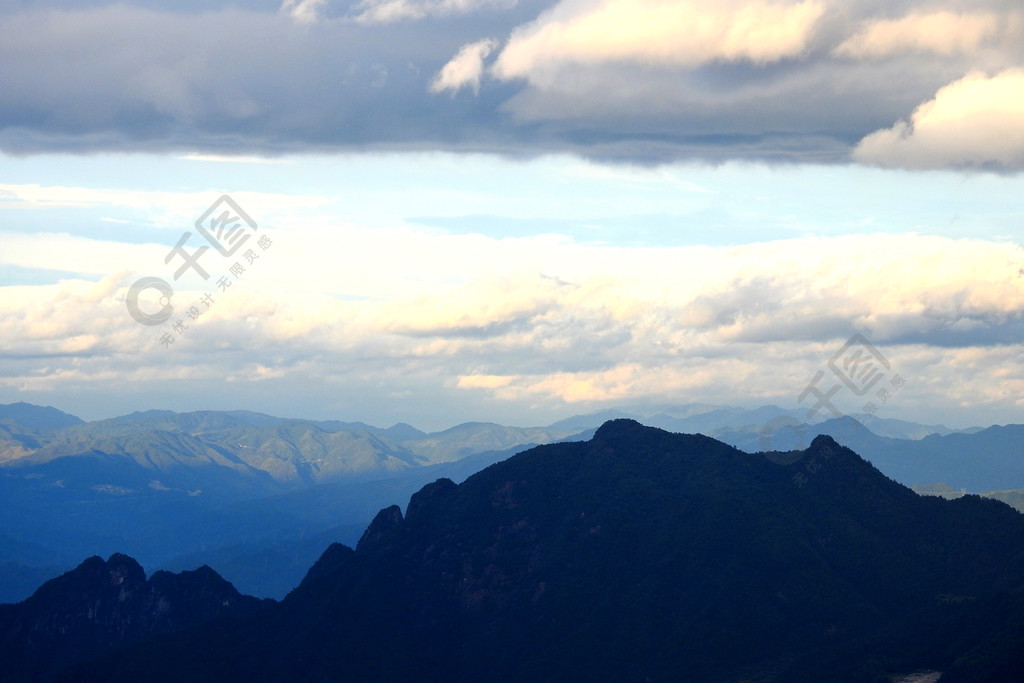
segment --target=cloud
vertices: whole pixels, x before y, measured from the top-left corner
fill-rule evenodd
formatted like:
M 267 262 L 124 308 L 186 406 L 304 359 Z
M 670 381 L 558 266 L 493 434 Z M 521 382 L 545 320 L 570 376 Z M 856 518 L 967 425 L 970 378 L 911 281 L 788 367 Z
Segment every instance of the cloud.
M 222 155 L 278 155 L 283 152 L 315 148 L 319 150 L 406 138 L 414 147 L 438 134 L 430 129 L 441 120 L 466 116 L 456 111 L 420 106 L 428 98 L 426 68 L 432 73 L 464 40 L 437 41 L 419 32 L 409 39 L 391 40 L 384 30 L 343 21 L 322 21 L 313 32 L 283 13 L 246 11 L 230 8 L 201 13 L 166 12 L 123 5 L 70 10 L 39 9 L 0 14 L 0 105 L 0 150 L 21 153 L 62 148 L 73 151 L 118 147 Z M 302 3 L 285 7 L 307 18 L 316 6 Z M 95 45 L 118 45 L 117 57 Z
M 220 155 L 193 153 L 181 155 L 177 158 L 188 161 L 194 161 L 218 163 L 247 164 L 285 164 L 290 162 L 282 159 L 257 156 L 233 155 Z
M 929 13 L 913 13 L 899 19 L 870 21 L 855 34 L 836 47 L 833 53 L 842 57 L 877 59 L 905 52 L 928 52 L 942 55 L 967 54 L 977 51 L 985 42 L 997 36 L 1000 30 L 1000 17 L 992 13 L 971 13 L 959 14 L 947 11 Z
M 990 77 L 980 73 L 973 73 L 940 89 L 932 100 L 920 105 L 913 113 L 909 121 L 900 121 L 891 128 L 877 131 L 864 138 L 852 153 L 856 161 L 890 167 L 920 169 L 951 167 L 990 168 L 1013 170 L 1024 168 L 1024 69 L 1009 69 Z
M 514 379 L 511 377 L 505 377 L 490 375 L 465 375 L 458 378 L 457 383 L 458 388 L 469 389 L 496 389 L 507 385 Z
M 484 67 L 484 60 L 494 49 L 497 45 L 497 40 L 485 39 L 464 46 L 442 69 L 431 83 L 430 91 L 436 93 L 451 90 L 453 94 L 464 87 L 471 87 L 476 94 L 479 90 L 480 82 Z
M 0 184 L 0 197 L 3 197 L 4 208 L 34 211 L 43 211 L 62 208 L 100 208 L 104 210 L 127 208 L 133 210 L 134 225 L 143 224 L 167 231 L 167 240 L 173 247 L 173 240 L 193 225 L 195 220 L 223 192 L 216 190 L 183 192 L 102 188 L 91 187 L 29 184 Z M 253 215 L 292 213 L 322 207 L 335 200 L 329 197 L 307 194 L 267 193 L 231 190 L 231 197 L 243 206 Z M 22 263 L 26 252 L 13 249 L 5 249 L 0 254 L 0 261 L 23 266 L 45 268 L 45 265 Z M 54 253 L 67 261 L 73 256 L 58 248 Z M 36 239 L 30 237 L 11 235 L 9 239 Z M 89 270 L 81 271 L 72 268 L 72 272 L 95 272 Z M 147 238 L 152 239 L 152 234 L 146 234 Z
M 7 233 L 0 230 L 0 239 L 6 247 L 0 256 L 0 264 L 32 269 L 51 270 L 82 274 L 105 275 L 130 268 L 131 264 L 160 263 L 167 248 L 154 245 L 131 245 L 115 242 L 97 240 L 57 233 L 38 233 L 31 235 L 20 233 Z
M 484 9 L 507 9 L 515 6 L 519 0 L 361 0 L 355 7 L 355 21 L 363 23 L 390 23 L 405 20 L 418 20 L 427 17 L 437 17 L 466 14 Z
M 316 22 L 320 17 L 321 10 L 325 5 L 327 0 L 283 0 L 280 11 L 289 16 L 298 23 L 303 24 L 308 24 Z
M 294 414 L 313 409 L 363 417 L 369 406 L 396 419 L 413 419 L 403 411 L 414 404 L 433 421 L 482 416 L 487 406 L 505 416 L 531 405 L 547 416 L 615 403 L 654 401 L 734 401 L 738 386 L 751 401 L 793 400 L 809 379 L 853 332 L 862 332 L 923 389 L 919 400 L 934 407 L 948 385 L 995 402 L 1016 402 L 1024 326 L 1024 250 L 1012 244 L 911 235 L 881 235 L 787 240 L 731 247 L 595 247 L 544 238 L 492 239 L 476 235 L 409 234 L 394 230 L 320 232 L 281 233 L 271 251 L 226 292 L 213 291 L 215 303 L 194 322 L 183 313 L 204 291 L 176 285 L 174 304 L 189 327 L 182 333 L 139 325 L 127 314 L 124 295 L 137 275 L 117 272 L 97 283 L 71 279 L 52 286 L 0 287 L 0 395 L 64 397 L 101 394 L 137 405 L 136 394 L 147 394 L 146 406 L 180 392 L 183 407 L 242 407 Z M 322 293 L 349 290 L 371 296 L 344 299 Z M 159 251 L 151 274 L 166 276 Z M 393 403 L 394 393 L 410 392 L 408 402 Z M 166 347 L 159 341 L 165 332 L 176 340 Z
M 636 62 L 646 64 L 693 67 L 716 61 L 730 62 L 741 61 L 763 64 L 800 56 L 806 48 L 815 26 L 826 9 L 822 3 L 811 0 L 800 2 L 767 2 L 760 0 L 733 0 L 712 5 L 694 0 L 605 0 L 601 2 L 562 2 L 530 24 L 515 30 L 494 66 L 494 73 L 502 79 L 529 78 L 535 73 L 563 63 L 596 64 L 607 62 Z
M 981 0 L 957 15 L 951 4 L 906 0 L 895 6 L 857 0 L 839 6 L 831 0 L 728 0 L 719 4 L 685 0 L 370 0 L 359 3 L 284 0 L 268 5 L 136 3 L 5 4 L 0 12 L 0 149 L 7 154 L 114 151 L 196 154 L 206 157 L 277 157 L 293 153 L 435 150 L 525 156 L 568 154 L 645 166 L 690 158 L 717 163 L 732 159 L 846 164 L 857 141 L 908 114 L 944 85 L 977 69 L 993 74 L 1024 63 L 1024 21 L 1010 0 Z M 443 97 L 469 87 L 477 97 Z M 991 17 L 999 24 L 995 35 L 986 34 Z M 962 22 L 951 34 L 946 15 Z

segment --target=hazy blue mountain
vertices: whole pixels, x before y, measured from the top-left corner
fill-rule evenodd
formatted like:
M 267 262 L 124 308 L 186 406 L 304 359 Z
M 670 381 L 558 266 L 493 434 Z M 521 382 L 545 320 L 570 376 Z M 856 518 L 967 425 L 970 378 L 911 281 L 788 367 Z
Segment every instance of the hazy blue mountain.
M 924 669 L 943 672 L 943 680 L 1017 680 L 1024 658 L 1024 517 L 1001 503 L 971 495 L 954 500 L 917 496 L 826 435 L 818 437 L 787 467 L 700 435 L 673 434 L 621 419 L 601 426 L 592 440 L 539 446 L 484 469 L 460 485 L 443 478 L 413 494 L 404 513 L 396 504 L 380 511 L 353 549 L 331 545 L 286 600 L 244 620 L 180 632 L 66 671 L 60 680 L 365 680 L 616 680 L 875 681 Z
M 612 410 L 604 410 L 584 415 L 579 415 L 554 422 L 550 426 L 550 428 L 571 430 L 578 433 L 590 430 L 595 430 L 602 424 L 607 421 L 617 419 L 634 419 L 641 420 L 641 416 L 634 413 L 614 409 Z
M 22 402 L 0 405 L 0 425 L 10 428 L 19 433 L 35 433 L 55 430 L 83 423 L 81 419 L 52 407 L 46 406 L 38 406 Z
M 1014 490 L 1006 490 L 986 492 L 980 495 L 986 497 L 1001 501 L 1009 505 L 1020 512 L 1024 513 L 1024 489 L 1018 489 Z
M 412 441 L 427 436 L 427 433 L 417 429 L 405 423 L 399 423 L 387 428 L 382 428 L 359 422 L 343 422 L 335 420 L 328 421 L 317 421 L 313 423 L 326 431 L 365 431 L 395 442 Z
M 858 414 L 853 416 L 871 431 L 880 436 L 892 438 L 917 440 L 933 434 L 944 435 L 955 433 L 971 433 L 980 431 L 980 427 L 965 429 L 951 429 L 943 425 L 927 425 L 890 418 L 880 418 L 874 415 L 866 414 Z
M 332 541 L 354 546 L 370 521 L 379 510 L 397 500 L 405 500 L 428 483 L 442 477 L 459 482 L 490 465 L 504 460 L 532 446 L 524 445 L 509 450 L 478 453 L 460 460 L 411 470 L 383 479 L 337 482 L 291 492 L 268 498 L 238 503 L 226 508 L 221 516 L 230 520 L 235 528 L 266 530 L 256 521 L 273 517 L 288 520 L 294 531 L 275 535 L 268 534 L 240 542 L 241 538 L 222 547 L 209 545 L 203 550 L 195 550 L 162 562 L 161 568 L 173 570 L 191 569 L 206 563 L 215 568 L 242 592 L 262 597 L 281 598 L 297 586 L 307 569 Z
M 856 451 L 889 476 L 907 486 L 925 485 L 943 482 L 957 489 L 964 488 L 973 493 L 1010 489 L 1024 488 L 1024 425 L 994 426 L 970 433 L 960 432 L 943 435 L 934 434 L 920 439 L 894 439 L 877 435 L 856 419 L 847 416 L 812 425 L 788 425 L 780 427 L 768 440 L 774 448 L 782 449 L 809 442 L 815 435 L 826 434 Z M 746 451 L 765 450 L 765 436 L 745 432 L 720 435 L 722 439 Z
M 1024 488 L 1024 425 L 991 426 L 971 434 L 957 433 L 941 436 L 935 435 L 927 437 L 883 458 L 879 458 L 879 467 L 889 467 L 897 476 L 901 470 L 911 472 L 920 484 L 944 480 L 954 487 L 963 487 L 975 492 L 1008 489 Z
M 280 596 L 298 582 L 303 569 L 277 549 L 291 543 L 302 549 L 309 539 L 335 528 L 362 528 L 380 507 L 397 496 L 406 497 L 437 475 L 463 478 L 494 460 L 470 460 L 440 475 L 429 470 L 432 461 L 450 462 L 483 452 L 505 457 L 538 441 L 552 441 L 572 433 L 567 429 L 518 429 L 483 423 L 466 424 L 429 436 L 404 423 L 383 430 L 365 424 L 284 419 L 247 411 L 179 413 L 153 410 L 90 423 L 79 422 L 38 435 L 38 442 L 6 440 L 0 431 L 0 456 L 13 453 L 17 456 L 0 463 L 0 526 L 18 539 L 27 539 L 71 557 L 126 551 L 151 566 L 161 566 L 183 556 L 236 558 L 227 569 L 250 590 Z M 0 556 L 0 582 L 10 589 L 0 592 L 0 600 L 18 599 L 26 595 L 26 566 L 50 572 L 66 563 Z M 251 559 L 265 549 L 267 561 L 263 578 L 256 576 Z
M 15 539 L 0 532 L 0 604 L 17 602 L 27 597 L 45 581 L 59 575 L 71 567 L 81 558 L 57 550 L 53 550 L 32 542 Z
M 753 409 L 697 403 L 679 405 L 637 406 L 629 410 L 604 410 L 589 414 L 576 416 L 553 423 L 551 427 L 570 428 L 580 432 L 587 430 L 595 430 L 606 421 L 616 419 L 633 419 L 643 424 L 681 433 L 699 433 L 712 436 L 721 430 L 758 432 L 766 423 L 781 417 L 795 419 L 805 411 L 784 409 L 777 406 L 764 406 Z
M 938 482 L 934 484 L 915 486 L 911 489 L 920 495 L 938 496 L 947 499 L 955 499 L 968 495 L 964 489 L 955 489 L 942 482 Z M 1008 490 L 989 491 L 976 494 L 983 497 L 1001 501 L 1009 505 L 1024 514 L 1024 489 L 1010 489 Z
M 788 410 L 775 406 L 765 406 L 755 409 L 748 409 L 719 407 L 706 411 L 680 417 L 664 412 L 643 417 L 640 421 L 644 424 L 680 433 L 699 433 L 713 437 L 718 431 L 726 429 L 741 429 L 758 430 L 764 425 L 780 418 L 794 419 L 806 412 L 802 410 Z
M 333 527 L 305 537 L 275 537 L 192 552 L 165 562 L 158 569 L 175 572 L 192 570 L 205 565 L 217 568 L 217 572 L 243 593 L 265 598 L 281 599 L 298 585 L 310 567 L 328 546 L 335 542 L 353 546 L 365 530 L 365 524 Z
M 111 466 L 116 458 L 154 471 L 154 477 L 168 487 L 160 475 L 184 468 L 208 467 L 204 474 L 213 478 L 216 473 L 232 479 L 231 472 L 252 478 L 256 487 L 267 483 L 266 474 L 275 482 L 294 488 L 347 478 L 386 475 L 405 469 L 456 460 L 475 453 L 512 448 L 523 444 L 552 442 L 577 432 L 570 428 L 516 428 L 487 423 L 467 423 L 430 435 L 401 423 L 384 430 L 360 423 L 282 419 L 244 411 L 176 413 L 169 411 L 142 411 L 121 417 L 76 425 L 52 433 L 33 453 L 19 458 L 18 467 L 28 467 L 69 457 L 78 459 L 101 458 Z
M 748 409 L 731 406 L 702 403 L 689 403 L 685 404 L 649 404 L 641 406 L 633 406 L 632 411 L 640 415 L 665 415 L 677 419 L 683 419 L 720 411 L 734 411 L 738 413 L 744 412 Z
M 20 402 L 15 404 L 0 405 L 0 464 L 29 455 L 41 446 L 45 436 L 51 432 L 82 423 L 81 419 L 51 407 L 44 407 Z
M 522 428 L 505 426 L 492 423 L 471 422 L 461 424 L 444 431 L 433 433 L 412 441 L 407 441 L 402 444 L 431 464 L 459 460 L 473 454 L 486 451 L 503 450 L 526 444 L 551 443 L 581 431 L 571 425 L 565 426 Z
M 0 561 L 0 604 L 15 603 L 24 599 L 29 596 L 45 582 L 62 574 L 70 568 L 68 564 L 52 565 L 26 564 L 14 561 Z
M 68 564 L 78 559 L 70 555 L 52 550 L 37 543 L 13 538 L 4 533 L 0 533 L 0 562 L 15 562 L 30 565 L 57 565 Z
M 898 441 L 877 436 L 856 419 L 848 416 L 828 420 L 814 424 L 808 424 L 788 415 L 781 415 L 761 425 L 758 429 L 742 428 L 718 430 L 715 437 L 747 452 L 756 452 L 772 450 L 801 450 L 807 447 L 815 436 L 822 434 L 831 436 L 842 444 L 861 452 L 878 450 L 880 444 L 896 443 Z

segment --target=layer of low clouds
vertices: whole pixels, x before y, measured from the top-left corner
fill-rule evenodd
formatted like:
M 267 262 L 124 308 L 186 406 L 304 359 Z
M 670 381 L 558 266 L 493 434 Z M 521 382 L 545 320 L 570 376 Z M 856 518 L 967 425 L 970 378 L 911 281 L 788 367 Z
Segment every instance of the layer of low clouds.
M 29 237 L 4 261 L 33 268 L 46 253 L 73 252 L 111 274 L 44 285 L 0 287 L 0 394 L 81 411 L 128 412 L 133 406 L 251 408 L 273 413 L 355 417 L 381 423 L 405 419 L 436 429 L 458 418 L 541 422 L 602 407 L 644 402 L 773 402 L 793 407 L 809 379 L 854 332 L 861 332 L 882 351 L 908 383 L 888 416 L 955 423 L 1006 421 L 1023 407 L 1024 249 L 1005 242 L 914 235 L 860 234 L 714 247 L 655 248 L 585 245 L 553 235 L 506 239 L 434 233 L 405 227 L 374 230 L 331 224 L 265 232 L 273 243 L 235 279 L 208 257 L 214 279 L 175 282 L 175 315 L 162 326 L 144 327 L 127 315 L 126 289 L 143 274 L 170 278 L 173 266 L 162 263 L 168 245 L 135 245 L 42 234 Z M 849 395 L 842 409 L 856 413 L 866 400 Z M 212 284 L 223 273 L 232 283 L 228 289 Z
M 12 153 L 114 150 L 173 150 L 211 155 L 343 150 L 468 150 L 520 155 L 568 152 L 598 159 L 650 163 L 682 159 L 859 162 L 909 168 L 962 167 L 1017 171 L 1024 162 L 1024 143 L 1011 135 L 995 150 L 984 126 L 1012 126 L 1023 95 L 1014 74 L 1024 66 L 1024 11 L 1010 1 L 908 0 L 882 4 L 865 0 L 731 0 L 712 4 L 686 0 L 367 0 L 286 0 L 240 7 L 210 4 L 2 3 L 0 11 L 0 150 Z M 948 126 L 938 115 L 958 110 L 971 87 L 983 95 L 954 129 L 963 141 L 954 150 L 941 134 Z

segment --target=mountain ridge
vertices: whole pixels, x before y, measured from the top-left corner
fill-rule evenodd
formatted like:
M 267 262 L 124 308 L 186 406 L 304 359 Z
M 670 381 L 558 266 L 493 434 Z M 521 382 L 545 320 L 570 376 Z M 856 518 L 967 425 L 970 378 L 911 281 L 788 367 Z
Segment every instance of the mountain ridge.
M 387 502 L 406 499 L 432 478 L 447 476 L 458 481 L 489 463 L 540 443 L 589 438 L 608 417 L 627 417 L 626 411 L 606 411 L 562 420 L 546 427 L 513 427 L 472 421 L 429 435 L 401 423 L 385 429 L 361 423 L 280 418 L 249 411 L 196 411 L 188 413 L 154 410 L 37 433 L 10 423 L 13 433 L 0 426 L 0 471 L 0 525 L 16 540 L 33 542 L 50 550 L 50 559 L 24 555 L 14 546 L 0 544 L 0 602 L 22 599 L 33 586 L 31 568 L 71 567 L 55 557 L 128 552 L 150 566 L 189 569 L 188 562 L 216 559 L 225 575 L 248 592 L 280 598 L 301 579 L 302 564 L 287 559 L 289 551 L 312 562 L 312 541 L 326 534 L 352 544 L 377 510 Z M 973 434 L 911 441 L 878 436 L 850 417 L 811 425 L 800 424 L 801 413 L 767 405 L 754 411 L 701 404 L 650 407 L 652 419 L 633 415 L 638 421 L 709 427 L 707 434 L 747 451 L 803 449 L 818 432 L 828 432 L 907 486 L 943 482 L 975 492 L 1024 486 L 1024 426 L 1020 439 L 995 439 L 984 449 L 970 445 L 989 438 L 991 428 Z M 1024 498 L 1009 493 L 1000 497 L 1024 508 Z M 723 420 L 734 420 L 734 426 L 719 428 Z
M 405 513 L 395 504 L 380 511 L 354 549 L 332 544 L 280 605 L 225 634 L 207 629 L 156 640 L 129 653 L 68 672 L 92 680 L 166 680 L 176 672 L 153 667 L 192 654 L 188 672 L 222 680 L 274 679 L 369 680 L 502 680 L 586 678 L 629 681 L 670 679 L 863 680 L 926 668 L 943 671 L 952 680 L 978 680 L 979 672 L 1012 672 L 1021 661 L 1016 646 L 1024 640 L 1024 517 L 1002 503 L 971 496 L 952 501 L 918 496 L 830 437 L 818 436 L 792 465 L 780 465 L 705 436 L 672 434 L 625 419 L 605 423 L 589 441 L 542 445 L 485 468 L 458 485 L 441 478 L 410 497 Z
M 123 648 L 160 634 L 179 631 L 222 616 L 254 614 L 267 603 L 255 598 L 242 595 L 208 566 L 175 574 L 159 570 L 147 579 L 145 571 L 133 558 L 115 552 L 106 561 L 97 556 L 87 558 L 74 569 L 43 584 L 29 598 L 15 605 L 0 605 L 0 660 L 3 666 L 0 676 L 3 680 L 29 680 L 52 677 L 61 666 Z

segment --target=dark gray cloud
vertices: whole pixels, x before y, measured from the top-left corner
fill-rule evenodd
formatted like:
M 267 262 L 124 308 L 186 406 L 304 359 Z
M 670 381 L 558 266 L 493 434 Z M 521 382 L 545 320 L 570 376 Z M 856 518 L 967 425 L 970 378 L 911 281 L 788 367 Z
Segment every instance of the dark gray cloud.
M 0 150 L 15 154 L 56 151 L 167 150 L 270 154 L 307 151 L 447 149 L 521 155 L 560 152 L 640 163 L 695 158 L 717 161 L 738 157 L 782 161 L 847 161 L 860 139 L 908 118 L 941 88 L 977 69 L 990 75 L 1024 63 L 1017 4 L 1005 2 L 804 2 L 821 16 L 785 55 L 749 58 L 716 57 L 717 43 L 680 31 L 678 43 L 694 42 L 693 50 L 654 63 L 642 53 L 604 53 L 600 45 L 569 49 L 569 41 L 546 47 L 528 39 L 549 25 L 551 7 L 572 20 L 590 20 L 598 2 L 433 1 L 312 3 L 301 21 L 277 3 L 161 3 L 154 1 L 117 4 L 54 2 L 2 2 L 0 11 Z M 882 57 L 838 56 L 836 48 L 871 22 L 945 11 L 995 17 L 1000 30 L 981 31 L 978 44 L 950 52 L 896 46 Z M 430 91 L 437 74 L 465 45 L 492 39 L 495 49 L 481 52 L 479 86 Z M 521 59 L 517 70 L 494 71 L 496 63 L 508 64 L 514 43 Z M 699 4 L 678 0 L 683 18 Z M 759 2 L 735 0 L 726 8 Z

